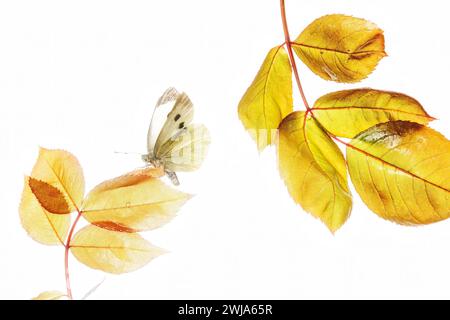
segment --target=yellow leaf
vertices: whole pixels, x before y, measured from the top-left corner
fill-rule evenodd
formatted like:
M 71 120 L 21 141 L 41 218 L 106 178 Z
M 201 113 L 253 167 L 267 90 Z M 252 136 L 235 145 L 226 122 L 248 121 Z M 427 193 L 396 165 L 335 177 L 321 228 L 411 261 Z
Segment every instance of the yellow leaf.
M 323 131 L 314 119 L 310 118 L 303 112 L 295 112 L 284 119 L 280 126 L 278 153 L 280 173 L 287 186 L 289 192 L 293 199 L 307 211 L 323 221 L 333 233 L 343 225 L 350 215 L 352 204 L 352 199 L 348 188 L 346 167 L 344 158 L 338 147 Z
M 297 55 L 314 73 L 326 80 L 341 82 L 351 83 L 360 81 L 366 78 L 375 68 L 380 60 L 386 56 L 383 31 L 374 24 L 366 20 L 338 14 L 324 16 L 316 20 L 307 27 L 299 36 L 295 41 L 293 48 Z
M 24 188 L 19 209 L 19 213 L 22 225 L 27 232 L 34 240 L 44 244 L 50 245 L 63 244 L 68 232 L 70 225 L 70 215 L 53 214 L 44 209 L 40 204 L 31 190 L 29 182 L 30 178 L 26 176 L 24 183 Z
M 58 189 L 47 183 L 30 177 L 28 182 L 31 189 L 36 198 L 44 209 L 51 213 L 58 214 L 66 214 L 70 213 L 69 205 L 66 200 L 62 192 Z
M 146 169 L 145 173 L 141 170 L 101 183 L 90 192 L 83 203 L 82 210 L 83 216 L 90 222 L 100 227 L 116 231 L 131 232 L 150 230 L 157 228 L 165 224 L 171 220 L 179 209 L 191 196 L 179 191 L 167 185 L 157 178 L 161 174 L 160 169 Z
M 280 123 L 293 109 L 292 86 L 292 72 L 288 56 L 285 49 L 281 46 L 271 49 L 253 82 L 244 95 L 239 104 L 238 109 L 239 117 L 243 124 L 257 144 L 259 151 L 275 142 L 276 130 Z
M 450 142 L 439 133 L 425 126 L 410 122 L 396 121 L 378 125 L 358 135 L 347 148 L 347 157 L 350 175 L 358 193 L 369 208 L 383 218 L 404 225 L 422 225 L 440 221 L 448 218 L 450 214 Z
M 129 272 L 139 269 L 153 259 L 164 253 L 162 249 L 153 246 L 139 235 L 135 233 L 128 233 L 111 231 L 100 228 L 93 225 L 89 225 L 78 232 L 74 237 L 70 246 L 71 251 L 80 262 L 91 268 L 96 269 L 111 273 L 117 274 Z
M 68 298 L 66 294 L 59 291 L 45 291 L 40 294 L 32 299 L 33 300 L 63 300 L 64 298 Z
M 32 171 L 31 176 L 33 178 L 44 182 L 58 189 L 63 193 L 67 203 L 68 203 L 70 212 L 77 210 L 79 208 L 84 195 L 84 178 L 82 169 L 77 159 L 69 152 L 61 150 L 50 150 L 42 148 L 40 150 L 38 159 Z
M 384 123 L 390 121 L 400 120 L 416 122 L 422 124 L 427 124 L 435 119 L 428 115 L 420 103 L 416 100 L 406 95 L 399 93 L 369 89 L 356 89 L 340 91 L 328 94 L 318 99 L 314 105 L 313 112 L 315 117 L 328 131 L 337 136 L 349 138 L 353 138 L 358 134 L 380 123 Z

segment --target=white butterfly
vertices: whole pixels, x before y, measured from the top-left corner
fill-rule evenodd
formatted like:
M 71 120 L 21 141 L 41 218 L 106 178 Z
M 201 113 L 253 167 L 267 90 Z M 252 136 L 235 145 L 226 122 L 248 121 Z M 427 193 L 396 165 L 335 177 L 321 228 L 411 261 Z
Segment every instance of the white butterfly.
M 198 169 L 201 165 L 206 155 L 210 141 L 209 130 L 203 125 L 196 125 L 192 123 L 194 112 L 193 105 L 188 96 L 184 93 L 180 93 L 174 88 L 168 88 L 159 99 L 154 109 L 149 128 L 147 138 L 147 146 L 148 154 L 142 156 L 142 159 L 148 164 L 155 167 L 162 167 L 175 186 L 180 184 L 176 172 L 179 171 L 193 171 Z M 162 114 L 167 114 L 167 116 L 160 129 L 158 136 L 156 126 L 158 122 L 157 116 Z M 169 113 L 165 113 L 164 110 L 173 105 Z

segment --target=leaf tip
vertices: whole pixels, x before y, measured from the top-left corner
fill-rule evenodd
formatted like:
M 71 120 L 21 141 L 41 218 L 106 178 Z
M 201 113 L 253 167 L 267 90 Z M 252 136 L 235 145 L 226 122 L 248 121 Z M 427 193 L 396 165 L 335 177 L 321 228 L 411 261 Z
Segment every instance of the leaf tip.
M 41 156 L 51 151 L 52 150 L 47 148 L 40 146 L 38 148 L 38 155 Z
M 165 254 L 170 254 L 171 252 L 172 251 L 159 247 L 158 248 L 158 256 L 167 255 Z
M 66 294 L 59 291 L 45 291 L 36 296 L 31 299 L 34 300 L 63 300 L 69 299 L 67 295 Z
M 339 225 L 326 224 L 327 227 L 333 237 L 335 237 L 337 232 L 343 227 L 343 224 Z
M 192 199 L 198 195 L 194 194 L 185 193 L 186 201 L 188 201 Z

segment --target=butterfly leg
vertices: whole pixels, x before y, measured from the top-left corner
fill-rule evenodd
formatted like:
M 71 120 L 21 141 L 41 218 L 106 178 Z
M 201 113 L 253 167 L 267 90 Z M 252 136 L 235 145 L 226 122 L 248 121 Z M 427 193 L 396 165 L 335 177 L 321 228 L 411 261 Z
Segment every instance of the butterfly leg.
M 171 181 L 175 186 L 179 186 L 180 184 L 180 183 L 177 176 L 175 172 L 167 171 L 166 172 L 167 176 L 169 177 Z

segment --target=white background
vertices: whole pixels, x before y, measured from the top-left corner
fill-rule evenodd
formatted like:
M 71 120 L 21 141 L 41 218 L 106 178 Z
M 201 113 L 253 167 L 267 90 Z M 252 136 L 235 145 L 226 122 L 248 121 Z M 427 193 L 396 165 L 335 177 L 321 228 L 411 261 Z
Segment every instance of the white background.
M 28 299 L 45 290 L 65 290 L 62 247 L 46 247 L 31 240 L 19 224 L 18 208 L 24 175 L 30 172 L 38 153 L 38 146 L 66 149 L 75 154 L 83 166 L 88 190 L 100 182 L 143 165 L 138 156 L 117 155 L 114 151 L 145 152 L 146 131 L 154 102 L 165 88 L 172 85 L 188 93 L 196 106 L 196 122 L 203 122 L 210 128 L 213 142 L 207 160 L 198 172 L 180 175 L 183 190 L 196 194 L 171 224 L 144 235 L 150 242 L 171 251 L 135 273 L 108 277 L 92 298 L 103 299 L 189 299 L 244 298 L 248 299 L 351 298 L 450 298 L 450 221 L 419 228 L 401 227 L 382 220 L 368 210 L 354 192 L 354 211 L 347 224 L 333 237 L 324 226 L 293 203 L 278 175 L 273 148 L 260 155 L 237 118 L 237 104 L 270 48 L 284 41 L 277 0 L 180 1 L 0 1 L 0 8 L 0 209 L 0 299 Z M 450 26 L 447 1 L 366 1 L 286 0 L 292 38 L 317 17 L 329 13 L 346 13 L 371 20 L 385 30 L 388 57 L 382 61 L 374 74 L 361 84 L 349 86 L 322 81 L 300 63 L 300 71 L 307 95 L 311 103 L 322 94 L 346 88 L 366 86 L 403 92 L 419 99 L 430 114 L 440 119 L 431 125 L 449 137 L 450 118 L 448 98 L 450 66 L 448 33 Z M 103 273 L 89 269 L 72 258 L 70 262 L 74 296 L 79 298 L 91 287 L 103 279 Z

